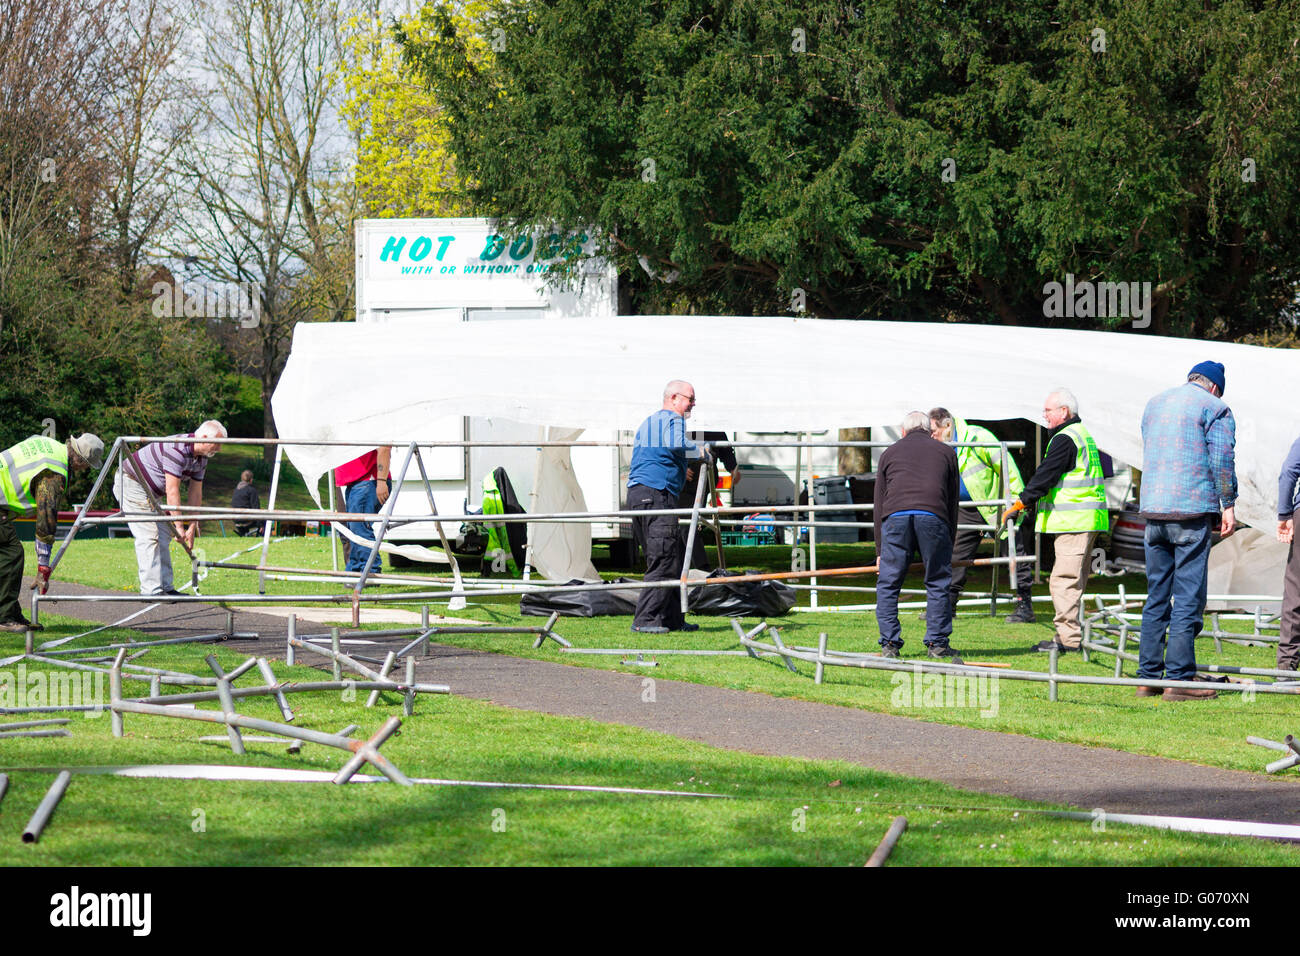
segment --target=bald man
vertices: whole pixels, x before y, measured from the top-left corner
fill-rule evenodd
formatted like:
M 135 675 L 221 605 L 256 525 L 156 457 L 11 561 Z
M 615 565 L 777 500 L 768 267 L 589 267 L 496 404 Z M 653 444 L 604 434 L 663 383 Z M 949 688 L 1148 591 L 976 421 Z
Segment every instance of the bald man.
M 673 379 L 664 387 L 662 407 L 643 422 L 636 432 L 627 489 L 627 509 L 650 511 L 673 509 L 686 479 L 688 459 L 700 459 L 700 447 L 687 436 L 686 422 L 696 402 L 694 386 L 687 382 Z M 647 562 L 646 582 L 677 580 L 682 573 L 685 551 L 675 515 L 634 517 L 633 536 L 645 553 Z M 648 634 L 698 630 L 698 625 L 685 622 L 677 592 L 669 587 L 641 590 L 637 603 L 632 632 Z

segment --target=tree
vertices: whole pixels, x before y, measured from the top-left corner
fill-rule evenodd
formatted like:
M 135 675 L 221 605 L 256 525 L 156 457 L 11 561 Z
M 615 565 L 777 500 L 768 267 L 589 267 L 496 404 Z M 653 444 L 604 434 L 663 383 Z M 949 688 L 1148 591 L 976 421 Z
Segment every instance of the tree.
M 296 321 L 343 319 L 351 309 L 351 224 L 356 202 L 338 144 L 330 145 L 332 108 L 337 105 L 340 17 L 339 0 L 229 0 L 219 7 L 202 3 L 199 12 L 205 26 L 203 62 L 212 84 L 201 102 L 202 131 L 180 160 L 191 198 L 191 212 L 179 223 L 183 239 L 173 252 L 190 260 L 205 278 L 216 283 L 254 283 L 258 293 L 255 321 L 242 321 L 259 342 L 265 437 L 275 437 L 270 399 L 286 358 L 289 336 Z
M 1156 331 L 1232 337 L 1280 322 L 1300 283 L 1294 249 L 1300 236 L 1300 159 L 1291 147 L 1300 135 L 1299 2 L 1193 5 L 1167 0 L 1100 4 L 886 0 L 879 3 L 639 0 L 494 0 L 472 29 L 457 23 L 455 4 L 436 4 L 434 40 L 400 32 L 405 56 L 446 109 L 453 151 L 479 210 L 522 224 L 601 225 L 605 252 L 617 261 L 631 309 L 810 314 L 1115 327 L 1131 318 L 1051 315 L 1044 286 L 1051 281 L 1151 282 Z M 476 64 L 475 49 L 495 38 L 491 64 Z
M 470 211 L 464 185 L 459 178 L 449 147 L 450 136 L 443 108 L 401 60 L 401 52 L 391 28 L 381 13 L 378 0 L 368 0 L 365 11 L 349 20 L 343 71 L 348 95 L 342 112 L 357 143 L 356 183 L 361 207 L 369 217 L 433 217 L 467 215 Z M 436 23 L 430 7 L 424 7 L 399 22 L 404 33 L 422 43 L 437 43 Z M 479 1 L 452 15 L 455 22 L 466 28 L 486 9 Z M 475 62 L 483 63 L 491 56 L 485 43 L 475 51 Z
M 143 300 L 123 295 L 112 241 L 114 216 L 107 197 L 114 194 L 116 134 L 123 128 L 115 122 L 114 95 L 121 80 L 111 65 L 128 22 L 121 5 L 93 0 L 18 0 L 0 7 L 0 288 L 0 449 L 51 426 L 60 438 L 74 431 L 91 430 L 110 441 L 115 434 L 168 434 L 223 413 L 226 365 L 203 325 L 181 318 L 158 323 Z
M 107 59 L 112 82 L 106 102 L 101 151 L 106 168 L 105 199 L 108 214 L 109 250 L 123 296 L 134 294 L 146 256 L 157 244 L 161 234 L 171 225 L 170 216 L 176 204 L 171 163 L 181 147 L 194 133 L 193 92 L 181 73 L 183 25 L 162 0 L 122 0 L 117 9 L 119 25 L 113 43 L 108 45 Z

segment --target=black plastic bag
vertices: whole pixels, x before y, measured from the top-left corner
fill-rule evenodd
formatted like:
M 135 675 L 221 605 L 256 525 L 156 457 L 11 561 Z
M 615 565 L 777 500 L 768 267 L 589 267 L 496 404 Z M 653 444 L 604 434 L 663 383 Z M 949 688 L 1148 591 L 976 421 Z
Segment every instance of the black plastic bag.
M 629 615 L 634 614 L 638 590 L 620 590 L 555 593 L 549 589 L 526 593 L 521 597 L 520 610 L 523 615 L 547 617 L 554 612 L 566 617 L 583 617 Z M 572 585 L 598 583 L 575 579 L 566 583 Z M 632 579 L 621 578 L 614 582 L 603 583 L 635 583 Z
M 779 581 L 768 580 L 712 585 L 692 589 L 689 593 L 689 613 L 702 615 L 740 617 L 761 617 L 782 616 L 788 613 L 796 601 L 796 591 Z M 757 571 L 740 572 L 718 569 L 709 574 L 710 579 L 764 573 Z

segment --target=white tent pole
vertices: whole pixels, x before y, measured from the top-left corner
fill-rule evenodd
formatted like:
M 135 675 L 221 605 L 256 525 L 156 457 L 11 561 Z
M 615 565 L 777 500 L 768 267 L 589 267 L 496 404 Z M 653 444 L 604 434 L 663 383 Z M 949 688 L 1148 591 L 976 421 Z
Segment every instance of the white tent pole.
M 684 615 L 688 609 L 688 595 L 687 586 L 688 574 L 691 567 L 693 548 L 699 523 L 700 511 L 705 488 L 708 483 L 707 478 L 708 472 L 706 459 L 702 456 L 697 467 L 697 484 L 693 508 L 686 543 L 680 580 L 680 598 L 681 610 Z
M 435 524 L 444 550 L 449 560 L 456 589 L 464 590 L 463 584 L 457 560 L 450 546 L 441 521 L 435 519 Z M 435 499 L 427 475 L 418 446 L 413 444 L 415 459 L 426 493 L 431 513 L 436 519 L 438 515 Z M 452 598 L 448 605 L 449 610 L 463 610 L 466 606 L 466 598 Z
M 271 486 L 269 494 L 268 511 L 274 511 L 280 476 L 284 445 L 277 445 Z M 268 517 L 264 524 L 263 541 L 259 566 L 264 568 L 267 563 L 271 533 L 272 519 Z M 264 571 L 259 571 L 259 594 L 266 594 L 266 576 Z
M 543 449 L 540 445 L 536 450 L 535 463 L 532 484 L 529 495 L 529 505 L 528 512 L 536 512 L 536 505 L 537 491 L 541 478 Z M 526 533 L 525 556 L 522 578 L 525 582 L 530 580 L 534 533 L 533 522 L 525 525 Z M 538 432 L 539 442 L 547 439 L 547 428 L 539 425 Z
M 338 556 L 339 536 L 335 528 L 335 523 L 329 521 L 332 564 L 332 570 L 338 572 Z M 328 483 L 329 507 L 331 512 L 335 511 L 336 499 L 336 485 L 334 477 L 334 470 L 330 469 L 327 474 Z

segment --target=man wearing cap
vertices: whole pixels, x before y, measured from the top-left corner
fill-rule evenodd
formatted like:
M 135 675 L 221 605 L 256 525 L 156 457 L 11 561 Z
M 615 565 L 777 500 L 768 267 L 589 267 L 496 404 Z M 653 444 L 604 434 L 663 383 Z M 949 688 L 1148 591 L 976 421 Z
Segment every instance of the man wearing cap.
M 1141 507 L 1146 520 L 1145 555 L 1148 592 L 1142 622 L 1137 678 L 1193 681 L 1196 677 L 1194 641 L 1202 629 L 1207 593 L 1208 558 L 1214 531 L 1227 538 L 1235 529 L 1234 507 L 1237 496 L 1234 453 L 1235 423 L 1232 412 L 1222 399 L 1225 387 L 1224 365 L 1208 361 L 1193 366 L 1184 384 L 1157 395 L 1148 402 L 1142 420 L 1144 450 Z M 1158 688 L 1139 685 L 1136 692 L 1139 697 L 1161 696 L 1172 701 L 1202 700 L 1217 696 L 1213 688 Z
M 204 422 L 194 433 L 170 436 L 167 441 L 152 443 L 126 458 L 116 476 L 113 492 L 124 512 L 153 512 L 150 495 L 164 508 L 171 507 L 172 521 L 131 521 L 130 528 L 134 539 L 141 595 L 179 595 L 174 586 L 169 542 L 173 536 L 182 540 L 187 548 L 192 546 L 199 530 L 198 519 L 185 523 L 179 510 L 181 481 L 189 480 L 187 505 L 200 506 L 208 458 L 220 451 L 220 443 L 213 440 L 228 437 L 220 422 L 210 420 Z
M 63 444 L 48 436 L 33 436 L 0 453 L 0 631 L 17 632 L 39 628 L 25 618 L 18 600 L 25 560 L 24 550 L 14 529 L 12 517 L 37 512 L 35 543 L 38 571 L 33 588 L 39 587 L 43 595 L 48 591 L 52 545 L 57 526 L 58 507 L 67 483 L 69 470 L 80 472 L 89 467 L 100 468 L 103 458 L 103 443 L 96 435 L 86 433 Z

